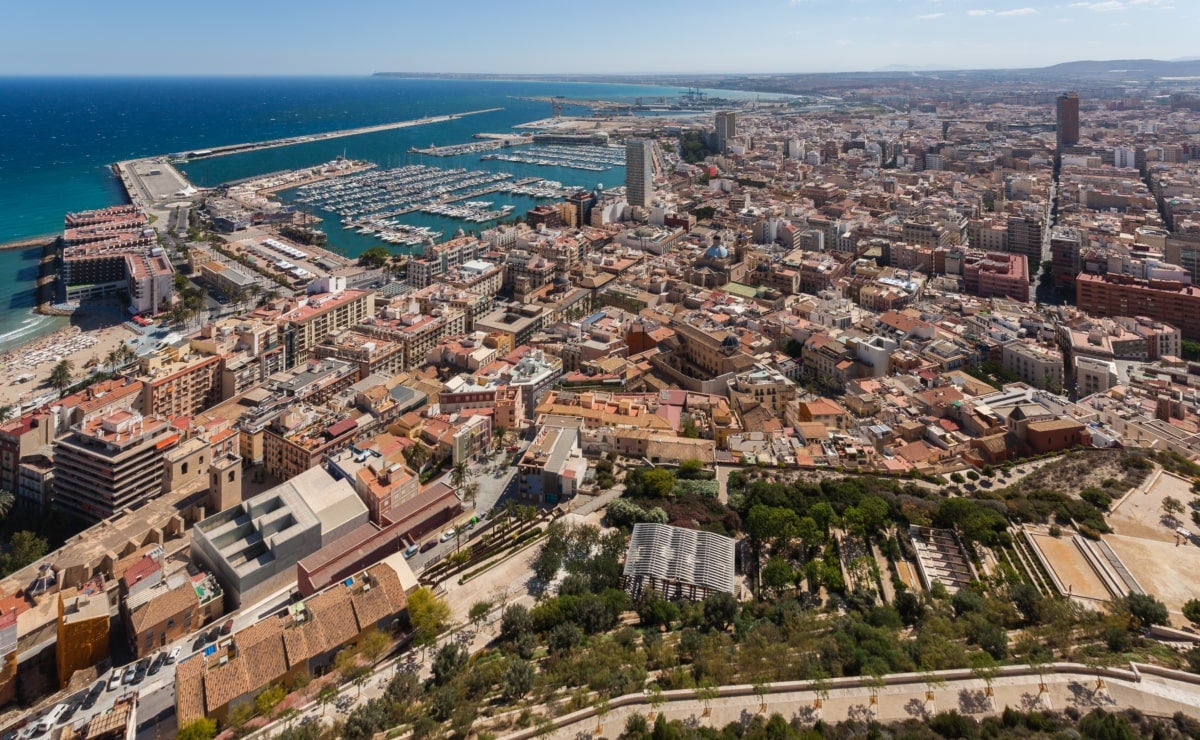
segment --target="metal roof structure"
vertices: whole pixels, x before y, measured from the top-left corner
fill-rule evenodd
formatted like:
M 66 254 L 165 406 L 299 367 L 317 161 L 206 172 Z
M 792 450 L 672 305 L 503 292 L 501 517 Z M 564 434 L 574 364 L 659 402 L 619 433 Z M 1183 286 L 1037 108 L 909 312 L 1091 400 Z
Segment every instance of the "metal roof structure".
M 658 584 L 675 584 L 695 587 L 707 593 L 718 592 L 734 593 L 735 557 L 733 539 L 712 533 L 680 528 L 662 524 L 638 523 L 633 528 L 623 573 L 627 585 L 640 592 L 642 583 L 658 589 Z

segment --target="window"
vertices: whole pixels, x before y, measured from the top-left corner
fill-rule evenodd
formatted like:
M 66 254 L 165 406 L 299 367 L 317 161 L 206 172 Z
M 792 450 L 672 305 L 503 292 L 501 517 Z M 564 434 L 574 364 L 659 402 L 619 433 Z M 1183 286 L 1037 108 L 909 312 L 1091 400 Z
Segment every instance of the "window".
M 185 462 L 181 464 L 181 474 L 186 475 L 188 472 L 188 464 L 189 463 Z
M 234 470 L 230 470 L 228 474 L 228 482 L 232 483 L 233 482 L 235 481 L 236 471 Z

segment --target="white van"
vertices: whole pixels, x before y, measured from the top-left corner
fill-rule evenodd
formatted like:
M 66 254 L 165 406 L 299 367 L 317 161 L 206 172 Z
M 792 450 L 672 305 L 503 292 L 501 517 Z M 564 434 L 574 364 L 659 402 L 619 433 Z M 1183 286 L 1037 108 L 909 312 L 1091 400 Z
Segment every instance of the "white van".
M 37 729 L 38 733 L 42 733 L 49 732 L 58 722 L 61 717 L 67 710 L 67 704 L 61 703 L 51 709 L 37 724 Z

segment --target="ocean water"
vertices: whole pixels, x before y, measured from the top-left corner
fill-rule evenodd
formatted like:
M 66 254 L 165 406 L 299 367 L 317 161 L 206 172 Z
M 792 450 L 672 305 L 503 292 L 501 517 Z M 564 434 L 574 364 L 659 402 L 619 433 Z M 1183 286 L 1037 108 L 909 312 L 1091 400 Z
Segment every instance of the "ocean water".
M 390 166 L 421 162 L 439 166 L 508 171 L 519 177 L 534 176 L 587 187 L 616 185 L 624 179 L 621 167 L 600 173 L 494 161 L 480 162 L 476 155 L 440 159 L 406 154 L 409 147 L 466 142 L 477 132 L 505 132 L 517 124 L 551 116 L 550 104 L 518 99 L 523 96 L 560 95 L 569 98 L 626 100 L 680 95 L 683 89 L 582 83 L 433 80 L 361 77 L 353 78 L 0 78 L 0 244 L 60 231 L 63 213 L 124 202 L 126 196 L 108 166 L 122 159 L 328 131 L 496 107 L 503 110 L 447 122 L 196 161 L 184 169 L 199 186 L 319 163 L 341 154 Z M 64 321 L 32 314 L 39 249 L 0 251 L 0 310 L 0 351 L 59 327 Z M 376 242 L 330 223 L 331 243 L 355 255 Z M 481 226 L 413 213 L 411 223 L 436 227 L 448 236 L 460 226 L 467 230 Z M 516 205 L 518 213 L 537 203 L 533 199 L 496 194 L 485 199 Z M 567 114 L 585 112 L 568 107 Z

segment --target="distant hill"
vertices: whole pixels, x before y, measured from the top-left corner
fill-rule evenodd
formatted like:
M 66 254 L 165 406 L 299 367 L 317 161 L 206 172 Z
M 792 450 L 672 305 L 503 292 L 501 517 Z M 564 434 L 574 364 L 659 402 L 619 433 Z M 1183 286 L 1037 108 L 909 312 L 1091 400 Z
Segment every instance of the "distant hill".
M 1200 76 L 1200 60 L 1191 59 L 1167 61 L 1148 59 L 1136 60 L 1076 61 L 1059 64 L 1030 71 L 1042 72 L 1048 75 L 1077 76 L 1087 78 L 1131 78 L 1144 79 L 1158 77 Z
M 901 82 L 907 85 L 936 84 L 972 85 L 977 83 L 1030 82 L 1037 84 L 1075 84 L 1089 82 L 1101 84 L 1150 83 L 1158 79 L 1173 77 L 1200 77 L 1200 59 L 1157 60 L 1141 59 L 1137 60 L 1082 60 L 1035 68 L 989 69 L 938 69 L 927 66 L 890 65 L 874 71 L 827 73 L 725 74 L 624 74 L 620 75 L 582 74 L 559 75 L 470 73 L 377 73 L 375 75 L 434 78 L 535 80 L 570 82 L 601 82 L 727 89 L 771 93 L 803 94 L 810 93 L 835 93 L 862 85 Z

